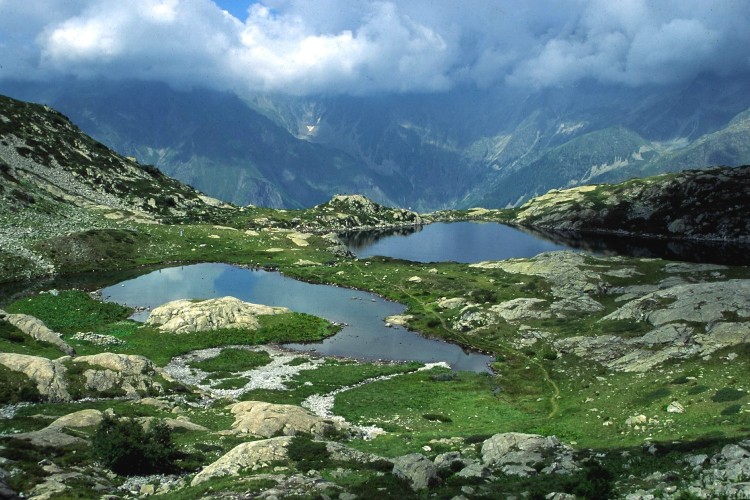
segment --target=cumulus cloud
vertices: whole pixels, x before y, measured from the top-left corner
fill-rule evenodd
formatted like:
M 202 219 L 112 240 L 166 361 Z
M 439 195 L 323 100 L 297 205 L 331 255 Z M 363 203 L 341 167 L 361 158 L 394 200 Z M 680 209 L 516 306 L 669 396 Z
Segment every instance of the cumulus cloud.
M 47 78 L 66 75 L 82 77 L 134 78 L 166 81 L 173 84 L 206 85 L 239 91 L 266 91 L 296 93 L 442 92 L 458 85 L 489 86 L 503 84 L 541 87 L 565 85 L 584 79 L 631 86 L 668 83 L 690 79 L 703 72 L 726 74 L 743 73 L 750 69 L 746 49 L 750 36 L 743 23 L 750 17 L 750 2 L 735 0 L 708 2 L 701 0 L 542 0 L 536 1 L 454 0 L 262 0 L 249 6 L 245 15 L 234 17 L 210 0 L 130 0 L 122 3 L 109 0 L 38 0 L 31 2 L 0 0 L 0 78 Z

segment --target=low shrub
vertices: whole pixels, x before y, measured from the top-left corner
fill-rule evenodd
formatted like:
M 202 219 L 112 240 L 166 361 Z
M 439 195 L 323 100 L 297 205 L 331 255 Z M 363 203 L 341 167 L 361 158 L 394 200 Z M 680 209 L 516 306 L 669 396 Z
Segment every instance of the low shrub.
M 154 421 L 147 430 L 136 420 L 106 416 L 96 430 L 92 442 L 92 448 L 94 453 L 104 466 L 118 474 L 127 475 L 139 475 L 166 472 L 172 469 L 176 453 L 170 429 L 162 421 Z

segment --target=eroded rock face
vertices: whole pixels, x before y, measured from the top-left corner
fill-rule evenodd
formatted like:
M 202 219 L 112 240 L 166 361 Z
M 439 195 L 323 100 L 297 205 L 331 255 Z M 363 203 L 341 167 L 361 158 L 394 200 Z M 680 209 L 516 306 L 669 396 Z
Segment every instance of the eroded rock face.
M 337 429 L 337 423 L 332 420 L 315 415 L 302 407 L 291 405 L 280 405 L 257 401 L 247 401 L 232 405 L 231 411 L 235 418 L 232 428 L 235 433 L 246 433 L 257 436 L 269 437 L 281 434 L 291 436 L 301 433 L 306 433 L 321 437 Z
M 146 323 L 150 325 L 158 325 L 160 330 L 176 333 L 183 333 L 213 330 L 224 328 L 240 328 L 254 330 L 259 329 L 258 315 L 270 315 L 288 313 L 289 309 L 282 307 L 273 307 L 245 302 L 233 297 L 223 297 L 196 302 L 185 300 L 179 300 L 170 302 L 154 309 L 150 314 Z
M 240 471 L 276 461 L 286 460 L 288 456 L 287 448 L 293 438 L 289 436 L 282 436 L 258 441 L 243 443 L 237 446 L 201 471 L 191 482 L 192 487 L 214 478 L 238 474 Z
M 60 334 L 51 330 L 40 320 L 32 316 L 24 314 L 9 314 L 0 309 L 0 319 L 3 319 L 34 339 L 52 344 L 58 347 L 64 354 L 69 355 L 75 354 L 75 350 L 61 338 Z
M 0 364 L 13 371 L 20 372 L 26 375 L 32 382 L 36 383 L 37 389 L 41 395 L 52 401 L 65 401 L 70 399 L 70 395 L 67 390 L 66 377 L 65 379 L 66 370 L 65 366 L 58 360 L 50 360 L 46 358 L 12 353 L 0 353 Z

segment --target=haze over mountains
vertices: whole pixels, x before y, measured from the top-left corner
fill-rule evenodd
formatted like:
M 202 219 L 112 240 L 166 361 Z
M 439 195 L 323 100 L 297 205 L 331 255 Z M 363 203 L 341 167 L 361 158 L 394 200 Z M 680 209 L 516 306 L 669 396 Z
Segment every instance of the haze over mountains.
M 0 45 L 11 50 L 0 57 L 0 94 L 53 105 L 90 135 L 121 153 L 155 165 L 167 173 L 225 201 L 274 207 L 309 207 L 340 193 L 361 193 L 379 202 L 421 210 L 472 206 L 511 207 L 552 188 L 613 181 L 665 171 L 750 163 L 749 65 L 743 50 L 747 36 L 737 20 L 747 18 L 747 4 L 727 1 L 709 8 L 701 2 L 635 2 L 615 8 L 607 2 L 580 2 L 567 7 L 477 2 L 462 10 L 451 4 L 326 1 L 314 9 L 302 2 L 260 2 L 232 15 L 207 0 L 145 1 L 119 6 L 89 0 L 42 11 L 0 4 L 4 33 Z

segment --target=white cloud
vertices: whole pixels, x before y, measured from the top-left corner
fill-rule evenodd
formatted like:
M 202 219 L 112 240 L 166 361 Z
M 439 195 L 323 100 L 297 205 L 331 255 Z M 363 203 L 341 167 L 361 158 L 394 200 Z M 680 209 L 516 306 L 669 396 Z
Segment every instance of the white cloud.
M 92 0 L 19 2 L 15 0 L 0 0 L 0 78 L 43 78 L 65 75 L 162 80 L 175 84 L 198 84 L 238 90 L 259 90 L 298 93 L 340 93 L 442 91 L 460 84 L 474 84 L 484 87 L 501 83 L 538 86 L 565 85 L 583 79 L 629 85 L 672 82 L 691 78 L 702 72 L 737 73 L 750 69 L 746 52 L 750 34 L 743 24 L 750 16 L 750 2 L 735 0 L 708 2 L 701 0 L 567 0 L 563 1 L 431 0 L 387 1 L 359 0 L 267 0 L 251 5 L 244 20 L 235 19 L 210 0 Z

